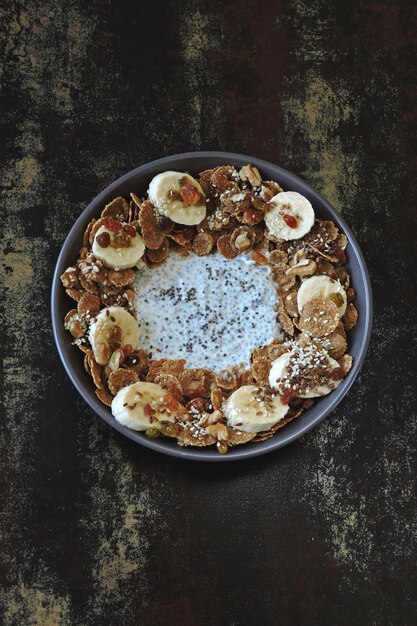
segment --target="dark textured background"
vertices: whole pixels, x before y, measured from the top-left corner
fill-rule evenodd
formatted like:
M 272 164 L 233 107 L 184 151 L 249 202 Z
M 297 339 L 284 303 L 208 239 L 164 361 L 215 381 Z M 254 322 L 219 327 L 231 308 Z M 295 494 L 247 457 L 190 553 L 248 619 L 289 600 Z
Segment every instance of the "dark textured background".
M 414 200 L 416 173 L 416 11 L 412 2 L 343 0 L 241 1 L 198 0 L 104 1 L 9 0 L 1 3 L 1 141 L 2 249 L 5 419 L 1 431 L 1 620 L 7 625 L 258 625 L 417 624 L 416 569 L 417 517 L 416 509 L 417 429 L 416 398 L 416 210 Z M 141 163 L 170 153 L 202 149 L 232 150 L 274 161 L 303 177 L 332 201 L 352 226 L 367 258 L 375 296 L 375 323 L 371 347 L 362 374 L 339 409 L 306 438 L 265 458 L 221 466 L 188 464 L 147 451 L 107 428 L 80 400 L 65 375 L 52 341 L 48 305 L 51 276 L 58 251 L 72 223 L 93 196 L 115 178 Z

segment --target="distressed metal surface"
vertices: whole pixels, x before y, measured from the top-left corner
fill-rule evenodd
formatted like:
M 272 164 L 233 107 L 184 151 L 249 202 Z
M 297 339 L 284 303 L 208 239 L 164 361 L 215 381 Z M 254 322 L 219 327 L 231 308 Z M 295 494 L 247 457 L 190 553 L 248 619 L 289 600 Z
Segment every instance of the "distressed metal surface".
M 1 486 L 1 621 L 10 625 L 221 624 L 410 624 L 416 622 L 416 501 L 417 421 L 416 406 L 415 177 L 416 8 L 412 2 L 295 0 L 274 2 L 197 0 L 137 2 L 8 0 L 0 6 L 1 79 L 2 250 L 5 418 L 0 432 Z M 374 288 L 375 326 L 369 356 L 358 382 L 336 413 L 300 442 L 264 458 L 222 467 L 191 465 L 153 454 L 112 432 L 78 398 L 61 368 L 52 340 L 48 307 L 49 287 L 55 258 L 69 228 L 86 203 L 109 182 L 138 164 L 166 154 L 196 149 L 223 149 L 252 154 L 278 163 L 307 179 L 340 209 L 355 231 L 366 256 Z

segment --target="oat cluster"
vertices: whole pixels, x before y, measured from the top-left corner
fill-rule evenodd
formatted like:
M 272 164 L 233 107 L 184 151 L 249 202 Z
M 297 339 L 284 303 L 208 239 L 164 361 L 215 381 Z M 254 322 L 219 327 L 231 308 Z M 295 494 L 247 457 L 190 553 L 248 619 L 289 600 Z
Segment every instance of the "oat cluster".
M 162 422 L 159 429 L 151 428 L 146 431 L 148 437 L 165 436 L 175 438 L 180 445 L 204 446 L 215 445 L 221 454 L 234 445 L 265 440 L 312 405 L 314 400 L 305 396 L 310 389 L 343 378 L 351 368 L 352 358 L 347 353 L 347 332 L 357 324 L 358 314 L 354 305 L 355 295 L 347 269 L 347 239 L 332 221 L 316 219 L 311 230 L 301 239 L 286 242 L 268 232 L 264 219 L 271 199 L 283 190 L 276 181 L 263 181 L 256 167 L 248 165 L 238 170 L 232 165 L 216 167 L 200 173 L 197 179 L 206 196 L 207 212 L 205 219 L 195 226 L 181 225 L 160 214 L 148 199 L 131 192 L 129 200 L 119 197 L 105 206 L 99 218 L 91 220 L 86 229 L 77 261 L 62 274 L 61 280 L 68 295 L 75 303 L 64 319 L 65 327 L 73 337 L 73 342 L 84 354 L 84 367 L 93 380 L 96 396 L 109 407 L 115 395 L 125 387 L 139 381 L 156 383 L 167 391 L 167 411 L 183 407 L 174 422 Z M 122 344 L 117 328 L 105 343 L 94 350 L 89 340 L 89 330 L 102 309 L 112 306 L 122 307 L 134 316 L 134 277 L 142 262 L 152 268 L 169 261 L 169 254 L 206 256 L 216 251 L 229 260 L 243 253 L 260 265 L 269 265 L 279 298 L 278 317 L 285 336 L 263 346 L 254 346 L 249 369 L 238 364 L 229 371 L 218 373 L 203 368 L 188 369 L 185 360 L 159 359 L 136 346 Z M 231 394 L 244 385 L 256 385 L 262 395 L 279 395 L 290 407 L 285 417 L 269 430 L 255 433 L 229 427 L 223 413 L 224 404 Z M 146 248 L 138 268 L 109 268 L 93 254 L 92 248 L 95 237 L 101 226 L 117 223 L 125 225 L 119 229 L 122 246 L 124 233 L 132 234 L 132 227 L 141 237 Z M 338 312 L 341 302 L 337 293 L 312 298 L 299 309 L 298 292 L 304 281 L 314 276 L 328 276 L 344 288 L 347 306 L 342 318 Z M 284 354 L 289 354 L 288 365 L 277 390 L 270 388 L 271 365 Z M 337 361 L 337 367 L 329 367 L 329 359 Z

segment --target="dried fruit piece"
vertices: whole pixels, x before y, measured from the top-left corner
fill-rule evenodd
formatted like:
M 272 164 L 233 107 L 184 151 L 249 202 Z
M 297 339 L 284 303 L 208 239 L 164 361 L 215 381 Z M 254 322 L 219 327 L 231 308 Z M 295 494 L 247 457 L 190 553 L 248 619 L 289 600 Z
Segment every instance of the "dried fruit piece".
M 179 195 L 184 202 L 189 205 L 192 206 L 199 203 L 202 197 L 200 191 L 193 185 L 189 181 L 188 177 L 183 177 L 179 182 Z
M 139 376 L 143 376 L 147 372 L 149 365 L 149 360 L 147 355 L 145 351 L 141 349 L 131 353 L 125 357 L 124 366 L 136 372 Z
M 102 248 L 106 248 L 110 245 L 111 241 L 109 233 L 107 231 L 103 231 L 103 232 L 98 235 L 97 234 L 96 240 L 97 244 Z
M 358 318 L 358 312 L 355 306 L 351 303 L 347 305 L 346 311 L 342 318 L 343 325 L 346 330 L 351 330 L 357 324 Z

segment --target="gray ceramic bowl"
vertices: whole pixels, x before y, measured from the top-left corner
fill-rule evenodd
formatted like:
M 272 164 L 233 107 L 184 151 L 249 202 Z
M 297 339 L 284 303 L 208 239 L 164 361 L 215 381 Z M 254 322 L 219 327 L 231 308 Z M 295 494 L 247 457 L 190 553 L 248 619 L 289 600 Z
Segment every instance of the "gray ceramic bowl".
M 362 365 L 370 338 L 372 319 L 372 300 L 370 283 L 364 259 L 355 238 L 347 225 L 327 200 L 303 181 L 284 169 L 266 161 L 239 154 L 220 152 L 191 152 L 163 158 L 138 167 L 112 183 L 91 202 L 76 221 L 65 241 L 58 259 L 53 279 L 51 300 L 53 332 L 60 357 L 71 380 L 85 401 L 108 424 L 126 436 L 142 445 L 165 454 L 192 460 L 225 462 L 257 456 L 287 445 L 312 429 L 335 409 L 352 385 Z M 264 442 L 249 444 L 231 449 L 226 455 L 220 455 L 212 448 L 180 448 L 174 440 L 163 438 L 152 440 L 139 433 L 124 427 L 114 420 L 109 409 L 96 398 L 91 377 L 84 371 L 82 354 L 71 343 L 71 338 L 63 325 L 63 318 L 73 304 L 62 288 L 59 277 L 64 270 L 76 261 L 86 225 L 93 217 L 98 217 L 105 204 L 118 195 L 128 197 L 130 190 L 144 195 L 152 177 L 165 170 L 189 171 L 192 175 L 216 165 L 231 164 L 240 167 L 248 162 L 254 164 L 260 171 L 264 179 L 275 180 L 286 190 L 297 190 L 309 199 L 319 217 L 332 219 L 349 239 L 348 254 L 349 260 L 348 267 L 357 295 L 356 305 L 359 312 L 359 323 L 348 335 L 348 350 L 354 359 L 352 369 L 335 391 L 317 401 L 315 405 L 282 429 L 272 438 Z

